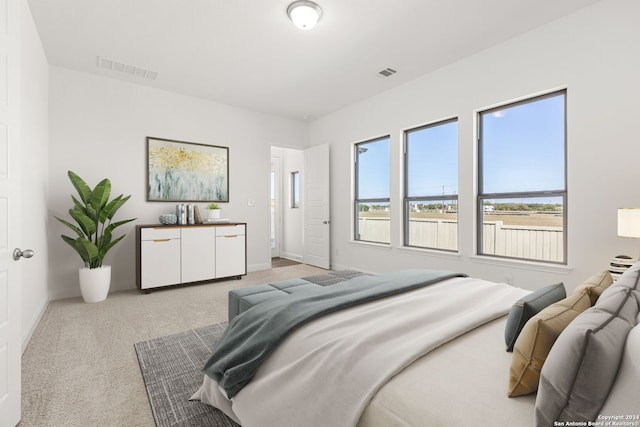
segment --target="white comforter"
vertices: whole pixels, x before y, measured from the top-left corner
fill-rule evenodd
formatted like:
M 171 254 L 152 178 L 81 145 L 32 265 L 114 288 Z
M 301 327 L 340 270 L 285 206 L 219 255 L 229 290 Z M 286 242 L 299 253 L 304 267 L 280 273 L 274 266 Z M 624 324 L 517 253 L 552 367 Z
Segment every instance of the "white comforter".
M 507 313 L 513 302 L 530 292 L 507 285 L 470 278 L 454 278 L 417 290 L 354 307 L 315 320 L 297 330 L 285 340 L 260 368 L 253 380 L 230 401 L 220 391 L 215 381 L 205 375 L 203 384 L 192 398 L 217 407 L 245 427 L 296 427 L 355 426 L 368 403 L 382 385 L 401 370 L 429 351 L 472 329 Z

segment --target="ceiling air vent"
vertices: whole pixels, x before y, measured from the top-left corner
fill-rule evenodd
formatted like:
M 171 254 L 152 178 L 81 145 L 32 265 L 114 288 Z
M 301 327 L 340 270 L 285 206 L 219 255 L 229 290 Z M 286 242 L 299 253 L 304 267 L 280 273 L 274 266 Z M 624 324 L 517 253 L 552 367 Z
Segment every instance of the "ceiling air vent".
M 154 71 L 140 67 L 123 63 L 108 59 L 97 56 L 97 67 L 126 74 L 137 77 L 142 78 L 149 80 L 155 80 L 158 73 Z
M 391 68 L 386 68 L 378 72 L 379 75 L 383 77 L 388 77 L 396 73 L 397 71 Z

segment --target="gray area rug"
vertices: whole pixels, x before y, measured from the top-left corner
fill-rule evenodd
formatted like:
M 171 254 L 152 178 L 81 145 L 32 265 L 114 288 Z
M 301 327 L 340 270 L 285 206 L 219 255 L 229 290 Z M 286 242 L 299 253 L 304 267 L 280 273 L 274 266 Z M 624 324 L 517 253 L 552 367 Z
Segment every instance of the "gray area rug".
M 227 323 L 221 323 L 134 344 L 155 421 L 157 427 L 180 426 L 227 427 L 237 427 L 238 425 L 217 409 L 196 401 L 188 401 L 189 397 L 201 386 L 204 374 L 200 371 L 211 354 L 213 346 L 219 339 L 226 328 Z
M 340 270 L 336 271 L 330 271 L 324 274 L 303 277 L 301 278 L 310 282 L 315 283 L 322 286 L 326 286 L 334 284 L 354 278 L 360 276 L 365 275 L 369 275 L 359 271 L 353 270 Z

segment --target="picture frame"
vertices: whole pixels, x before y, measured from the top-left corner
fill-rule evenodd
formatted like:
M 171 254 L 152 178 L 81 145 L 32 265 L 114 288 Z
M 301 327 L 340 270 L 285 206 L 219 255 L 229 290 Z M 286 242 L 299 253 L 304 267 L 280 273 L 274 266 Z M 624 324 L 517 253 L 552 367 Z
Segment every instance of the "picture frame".
M 210 145 L 152 137 L 146 137 L 147 151 L 147 201 L 178 202 L 229 202 L 229 147 Z

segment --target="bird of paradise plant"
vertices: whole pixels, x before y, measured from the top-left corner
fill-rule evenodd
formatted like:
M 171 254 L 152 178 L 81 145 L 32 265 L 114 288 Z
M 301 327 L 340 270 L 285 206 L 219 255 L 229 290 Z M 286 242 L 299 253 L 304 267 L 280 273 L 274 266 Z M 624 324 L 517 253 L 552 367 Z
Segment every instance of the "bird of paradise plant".
M 111 221 L 118 210 L 131 196 L 120 195 L 110 201 L 111 183 L 109 179 L 103 179 L 92 190 L 85 181 L 72 171 L 68 171 L 68 176 L 72 184 L 78 193 L 80 200 L 71 195 L 74 205 L 68 212 L 77 225 L 56 216 L 55 218 L 75 232 L 78 236 L 74 238 L 61 234 L 63 240 L 76 250 L 84 262 L 86 268 L 92 269 L 101 267 L 105 256 L 112 247 L 124 238 L 126 234 L 113 239 L 112 233 L 117 227 L 135 220 L 136 218 L 113 222 Z

